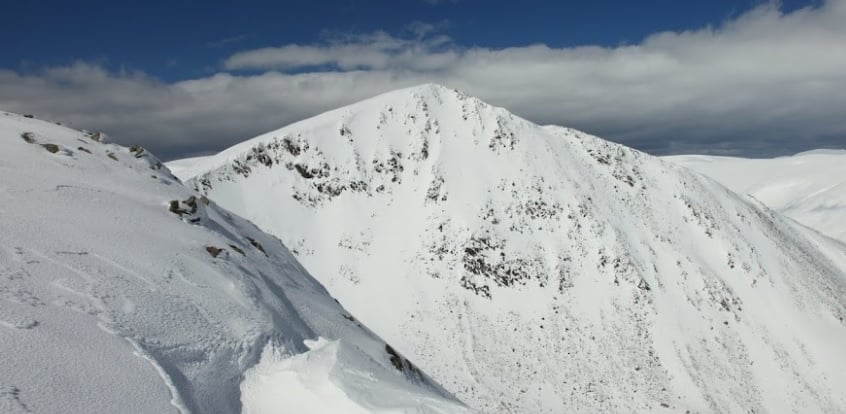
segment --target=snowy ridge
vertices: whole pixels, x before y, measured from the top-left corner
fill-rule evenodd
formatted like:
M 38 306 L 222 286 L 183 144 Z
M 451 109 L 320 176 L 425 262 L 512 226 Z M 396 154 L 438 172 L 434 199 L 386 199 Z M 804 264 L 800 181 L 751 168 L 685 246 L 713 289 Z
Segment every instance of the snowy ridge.
M 846 380 L 846 247 L 804 229 L 763 206 L 739 196 L 710 179 L 645 154 L 570 129 L 539 126 L 459 92 L 429 84 L 382 95 L 257 137 L 187 167 L 203 174 L 182 176 L 201 192 L 283 240 L 309 271 L 355 315 L 468 405 L 486 412 L 729 412 L 750 411 L 841 412 L 846 410 L 846 396 L 840 391 Z
M 0 413 L 130 412 L 178 412 L 219 413 L 292 411 L 331 412 L 339 405 L 369 412 L 463 412 L 467 409 L 391 347 L 380 340 L 337 303 L 318 282 L 311 278 L 280 241 L 181 185 L 157 159 L 139 147 L 126 148 L 101 142 L 103 137 L 8 113 L 0 114 L 0 290 Z M 331 358 L 301 358 L 316 352 L 307 346 L 311 340 L 331 342 Z M 266 381 L 261 373 L 286 371 L 296 373 L 294 380 L 280 384 Z M 325 375 L 303 382 L 319 365 L 326 369 Z M 317 395 L 310 405 L 300 406 L 310 393 Z M 334 390 L 328 397 L 320 393 L 326 388 Z
M 822 233 L 846 243 L 846 159 L 846 150 L 812 150 L 790 156 L 767 159 L 756 159 L 695 155 L 668 156 L 663 158 L 713 178 L 738 193 L 751 195 L 775 210 Z

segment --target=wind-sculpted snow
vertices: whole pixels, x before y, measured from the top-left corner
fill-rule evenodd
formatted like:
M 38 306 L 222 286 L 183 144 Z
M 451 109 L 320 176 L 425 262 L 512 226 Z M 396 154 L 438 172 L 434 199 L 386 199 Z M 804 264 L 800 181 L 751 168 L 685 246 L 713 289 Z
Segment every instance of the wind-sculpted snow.
M 336 302 L 317 281 L 311 278 L 280 241 L 185 187 L 157 159 L 138 146 L 127 148 L 104 143 L 102 134 L 83 133 L 52 124 L 7 113 L 0 113 L 0 351 L 0 413 L 63 413 L 172 412 L 225 413 L 244 412 L 332 412 L 339 405 L 369 412 L 464 412 L 465 408 L 391 347 L 382 342 Z M 311 364 L 296 363 L 314 352 L 305 342 L 319 339 L 332 342 L 331 353 Z M 289 372 L 294 379 L 280 383 L 269 382 L 248 373 L 255 372 Z
M 734 412 L 841 412 L 846 410 L 846 321 L 846 247 L 798 230 L 792 222 L 729 191 L 713 181 L 637 151 L 566 128 L 541 127 L 461 93 L 431 84 L 390 93 L 309 119 L 250 140 L 214 156 L 182 164 L 184 171 L 200 172 L 189 182 L 204 194 L 282 239 L 317 278 L 348 308 L 464 402 L 485 412 Z

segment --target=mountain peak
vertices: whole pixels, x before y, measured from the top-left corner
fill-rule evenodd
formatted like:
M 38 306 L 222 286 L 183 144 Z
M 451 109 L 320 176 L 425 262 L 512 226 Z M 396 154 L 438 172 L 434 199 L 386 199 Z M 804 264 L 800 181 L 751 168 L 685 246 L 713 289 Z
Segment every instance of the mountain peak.
M 441 94 L 445 93 L 454 92 L 458 89 L 449 88 L 441 84 L 431 82 L 427 82 L 410 87 L 405 89 L 399 89 L 392 92 L 400 92 L 404 91 L 416 93 L 420 93 Z
M 395 106 L 401 106 L 405 103 L 425 103 L 429 110 L 444 106 L 454 106 L 468 100 L 477 105 L 490 106 L 485 102 L 462 91 L 439 84 L 430 82 L 386 92 L 350 105 L 328 112 L 327 114 L 335 113 L 340 111 L 353 112 L 361 111 L 368 106 L 381 105 L 388 108 Z M 411 106 L 410 109 L 419 110 L 423 108 Z
M 382 95 L 383 96 L 402 99 L 423 100 L 435 105 L 444 105 L 451 102 L 471 101 L 479 105 L 486 106 L 491 106 L 477 97 L 468 94 L 461 90 L 434 83 L 424 83 L 408 88 L 395 90 Z M 378 100 L 379 96 L 372 98 Z
M 812 343 L 846 344 L 846 287 L 841 278 L 846 265 L 838 246 L 696 174 L 640 152 L 571 129 L 539 126 L 478 100 L 439 86 L 424 85 L 378 96 L 274 131 L 214 156 L 188 184 L 281 238 L 317 278 L 358 316 L 468 404 L 485 412 L 656 411 L 662 406 L 683 411 L 775 411 L 787 405 L 814 407 L 811 411 L 835 411 L 846 406 L 846 398 L 827 392 L 846 380 L 845 356 L 783 344 Z M 786 318 L 798 322 L 788 331 L 779 323 Z
M 433 83 L 427 83 L 392 91 L 309 118 L 261 135 L 236 145 L 215 155 L 194 163 L 190 171 L 197 172 L 229 164 L 238 159 L 243 160 L 259 148 L 281 145 L 280 141 L 295 139 L 321 146 L 322 151 L 344 150 L 330 142 L 318 143 L 331 136 L 341 138 L 358 152 L 365 151 L 392 151 L 401 153 L 418 152 L 423 149 L 412 147 L 423 145 L 421 134 L 439 134 L 441 130 L 449 130 L 461 137 L 492 134 L 488 139 L 501 140 L 516 136 L 508 131 L 513 128 L 538 128 L 537 126 L 512 114 L 505 109 L 492 106 L 457 90 Z
M 428 82 L 405 88 L 401 88 L 378 95 L 370 99 L 375 100 L 384 99 L 390 97 L 394 98 L 398 96 L 413 97 L 439 97 L 454 94 L 460 97 L 468 97 L 470 96 L 457 89 L 450 88 L 441 84 L 430 82 Z

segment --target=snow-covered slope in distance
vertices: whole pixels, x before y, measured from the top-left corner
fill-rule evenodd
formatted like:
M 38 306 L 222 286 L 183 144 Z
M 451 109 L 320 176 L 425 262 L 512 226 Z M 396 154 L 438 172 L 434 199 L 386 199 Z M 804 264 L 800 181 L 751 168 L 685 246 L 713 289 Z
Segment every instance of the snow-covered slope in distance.
M 846 150 L 814 150 L 790 156 L 767 159 L 750 159 L 730 157 L 695 155 L 667 156 L 666 159 L 709 176 L 738 193 L 751 195 L 773 209 L 803 224 L 846 243 Z
M 386 345 L 332 299 L 325 289 L 302 268 L 281 242 L 181 185 L 157 159 L 139 147 L 127 148 L 100 142 L 101 135 L 81 132 L 12 114 L 0 113 L 0 413 L 94 413 L 141 412 L 252 413 L 305 412 L 462 412 L 466 409 L 392 348 Z
M 201 161 L 194 168 L 209 171 L 189 181 L 203 193 L 283 239 L 311 273 L 349 309 L 467 404 L 487 412 L 519 413 L 689 411 L 696 412 L 843 412 L 846 408 L 843 386 L 846 381 L 846 252 L 843 246 L 813 233 L 801 234 L 794 223 L 760 205 L 752 204 L 712 180 L 643 153 L 566 128 L 541 127 L 459 92 L 431 84 L 389 93 L 270 132 Z
M 207 156 L 199 156 L 197 157 L 193 157 L 167 162 L 168 169 L 177 177 L 192 177 L 206 172 L 202 168 L 203 164 L 211 157 Z

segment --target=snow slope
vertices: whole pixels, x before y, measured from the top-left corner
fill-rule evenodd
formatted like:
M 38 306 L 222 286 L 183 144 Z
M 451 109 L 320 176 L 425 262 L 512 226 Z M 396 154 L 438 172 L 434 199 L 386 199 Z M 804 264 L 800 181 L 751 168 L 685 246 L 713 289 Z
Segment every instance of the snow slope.
M 566 128 L 538 126 L 459 92 L 432 84 L 389 93 L 264 134 L 194 164 L 191 169 L 207 171 L 189 181 L 201 192 L 283 240 L 311 273 L 345 306 L 467 404 L 486 412 L 536 413 L 585 412 L 843 412 L 846 408 L 846 276 L 846 248 L 812 232 L 806 234 L 791 221 L 731 192 L 714 181 L 643 153 Z
M 793 219 L 822 233 L 846 243 L 846 150 L 816 150 L 785 157 L 769 159 L 749 159 L 729 157 L 694 155 L 686 155 L 663 157 L 666 159 L 709 176 L 738 193 L 751 195 L 773 209 Z
M 205 156 L 201 156 L 199 157 L 195 157 L 171 161 L 166 164 L 171 173 L 178 177 L 192 177 L 206 172 L 201 167 L 209 157 Z
M 155 158 L 139 147 L 127 148 L 100 142 L 101 136 L 0 112 L 0 389 L 0 413 L 64 413 L 171 412 L 228 413 L 336 412 L 339 406 L 350 412 L 465 412 L 463 406 L 349 314 L 302 267 L 279 241 L 186 188 Z

